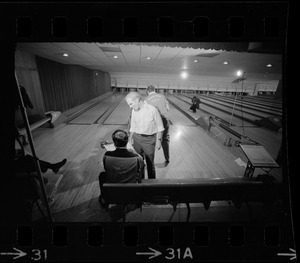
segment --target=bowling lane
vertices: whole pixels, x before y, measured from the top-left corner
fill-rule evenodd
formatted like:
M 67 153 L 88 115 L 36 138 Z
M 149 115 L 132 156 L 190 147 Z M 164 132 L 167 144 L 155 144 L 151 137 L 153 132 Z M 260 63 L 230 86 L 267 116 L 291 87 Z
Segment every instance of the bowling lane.
M 124 97 L 113 111 L 103 123 L 103 124 L 110 125 L 108 124 L 115 125 L 127 125 L 128 123 L 129 118 L 131 109 L 130 108 L 126 102 L 125 97 Z
M 155 162 L 157 178 L 174 179 L 197 178 L 218 178 L 241 177 L 244 171 L 244 167 L 239 166 L 235 161 L 238 158 L 243 158 L 242 153 L 238 153 L 239 155 L 234 154 L 224 146 L 211 138 L 209 134 L 197 127 L 176 125 L 178 126 L 170 126 L 170 163 L 166 168 L 164 165 L 164 158 L 162 149 L 156 151 L 155 156 Z
M 111 124 L 112 125 L 127 125 L 130 113 L 130 109 L 125 100 L 126 99 L 123 99 L 108 117 L 104 122 L 103 124 L 107 125 Z M 170 109 L 168 113 L 169 117 L 170 120 L 172 125 L 183 125 L 194 126 L 196 125 L 183 114 L 171 105 L 170 104 Z
M 246 117 L 247 118 L 253 120 L 262 118 L 267 117 L 271 115 L 277 116 L 281 116 L 283 114 L 282 113 L 272 108 L 263 108 L 256 105 L 247 106 L 245 103 L 241 102 L 236 102 L 235 105 L 235 109 L 234 113 L 242 118 Z M 200 96 L 202 103 L 212 107 L 213 108 L 215 107 L 227 112 L 232 112 L 232 109 L 234 104 L 234 100 L 227 101 L 219 99 L 206 97 L 207 96 Z M 191 101 L 192 96 L 182 95 L 187 98 Z
M 191 126 L 195 126 L 195 123 L 194 123 L 190 120 L 182 113 L 174 107 L 171 105 L 170 104 L 170 109 L 168 113 L 170 121 L 171 121 L 172 125 L 176 125 Z
M 245 96 L 244 95 L 243 99 L 237 97 L 236 102 L 236 106 L 240 108 L 241 106 L 246 109 L 250 109 L 268 114 L 280 116 L 282 115 L 282 107 L 279 107 L 277 103 L 276 104 L 270 103 L 263 103 L 265 104 L 255 102 L 255 100 L 247 100 Z M 234 103 L 235 97 L 230 97 L 211 94 L 208 95 L 202 95 L 201 94 L 200 99 L 202 98 L 207 100 L 224 102 L 232 105 Z M 191 97 L 193 96 L 188 96 Z
M 211 108 L 204 105 L 200 105 L 200 110 L 197 110 L 196 113 L 190 112 L 189 109 L 191 105 L 187 98 L 180 99 L 182 98 L 175 95 L 170 96 L 168 96 L 168 99 L 175 104 L 175 105 L 179 107 L 189 115 L 196 120 L 198 119 L 203 115 L 201 110 L 203 110 L 215 115 L 229 123 L 230 119 L 230 115 L 229 117 L 228 114 L 226 114 L 217 110 L 211 109 Z
M 92 124 L 95 122 L 103 115 L 112 107 L 121 100 L 124 96 L 123 94 L 118 93 L 114 93 L 114 94 L 106 98 L 96 105 L 69 122 L 69 124 Z
M 201 98 L 202 104 L 200 104 L 200 108 L 202 108 L 202 106 L 206 106 L 209 110 L 207 111 L 211 112 L 214 110 L 216 110 L 224 113 L 226 117 L 224 119 L 229 122 L 230 122 L 232 111 L 233 104 L 230 106 L 226 106 L 221 104 L 214 101 L 209 101 Z M 240 108 L 236 107 L 238 106 L 236 105 L 234 110 L 234 114 L 232 119 L 232 123 L 233 121 L 237 123 L 241 122 L 242 121 L 238 118 L 241 117 Z M 252 120 L 252 118 L 254 122 L 254 119 L 260 118 L 260 115 L 256 114 L 255 117 L 253 115 L 243 111 L 243 118 L 247 118 Z M 191 105 L 191 98 L 185 95 L 178 95 L 179 98 L 185 101 Z
M 207 102 L 205 103 L 210 105 L 206 105 L 202 103 L 200 105 L 200 110 L 193 114 L 199 117 L 198 118 L 201 116 L 201 110 L 204 110 L 218 117 L 235 126 L 238 126 L 242 124 L 248 126 L 254 126 L 252 122 L 247 122 L 245 119 L 243 120 L 240 119 L 240 115 L 236 113 L 236 109 L 234 112 L 233 117 L 231 117 L 232 113 L 232 107 L 231 109 L 227 109 L 222 106 L 211 103 L 213 102 L 207 103 Z M 181 104 L 185 105 L 185 109 L 189 109 L 191 105 L 191 99 L 185 96 L 181 95 L 177 95 L 177 99 L 178 101 L 182 100 Z M 250 116 L 245 113 L 244 115 L 243 113 L 243 118 L 246 118 L 253 119 L 253 116 Z

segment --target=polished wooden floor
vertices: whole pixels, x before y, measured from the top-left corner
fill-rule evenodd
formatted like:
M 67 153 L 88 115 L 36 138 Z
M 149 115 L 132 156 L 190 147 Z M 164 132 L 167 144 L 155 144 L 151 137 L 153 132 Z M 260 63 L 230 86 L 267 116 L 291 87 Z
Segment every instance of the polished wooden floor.
M 117 207 L 112 207 L 108 213 L 101 208 L 98 202 L 98 197 L 100 193 L 98 182 L 98 175 L 103 169 L 102 159 L 105 152 L 100 146 L 101 141 L 111 141 L 111 134 L 117 129 L 126 129 L 130 110 L 124 98 L 126 94 L 117 92 L 103 99 L 99 98 L 100 102 L 72 120 L 57 126 L 53 129 L 46 127 L 41 127 L 32 132 L 36 153 L 39 158 L 54 163 L 66 158 L 69 160 L 59 172 L 63 176 L 59 183 L 54 199 L 50 204 L 51 210 L 55 221 L 74 222 L 114 222 L 123 220 Z M 156 174 L 158 178 L 178 179 L 193 178 L 218 178 L 243 177 L 247 160 L 240 147 L 233 146 L 229 147 L 224 144 L 226 137 L 222 132 L 215 130 L 208 132 L 195 123 L 192 118 L 197 119 L 204 113 L 200 110 L 195 113 L 189 112 L 189 97 L 195 94 L 189 94 L 187 95 L 167 95 L 168 100 L 182 109 L 180 110 L 171 105 L 169 114 L 171 123 L 170 130 L 170 164 L 165 168 L 162 150 L 157 151 L 155 157 Z M 174 215 L 171 206 L 151 206 L 143 207 L 142 213 L 138 210 L 130 212 L 127 218 L 128 221 L 184 221 L 186 216 L 186 209 L 184 205 L 180 206 Z M 193 204 L 190 221 L 200 221 L 210 216 L 215 219 L 236 217 L 236 213 L 240 213 L 240 217 L 249 220 L 247 209 L 236 210 L 233 206 L 225 202 L 213 202 L 209 211 L 205 211 L 202 204 Z M 261 143 L 275 160 L 282 140 L 281 130 L 277 132 L 252 126 L 236 127 L 252 139 Z M 280 181 L 282 176 L 281 168 L 276 168 L 269 172 Z M 49 183 L 55 183 L 56 178 L 50 170 L 44 175 L 49 179 Z M 220 207 L 225 211 L 223 216 L 216 216 L 213 212 L 216 207 Z M 40 220 L 39 211 L 34 211 L 33 220 Z M 218 113 L 222 118 L 226 118 L 224 112 L 214 110 L 214 114 Z M 264 173 L 262 169 L 256 169 L 255 174 Z M 207 106 L 204 110 L 210 110 Z

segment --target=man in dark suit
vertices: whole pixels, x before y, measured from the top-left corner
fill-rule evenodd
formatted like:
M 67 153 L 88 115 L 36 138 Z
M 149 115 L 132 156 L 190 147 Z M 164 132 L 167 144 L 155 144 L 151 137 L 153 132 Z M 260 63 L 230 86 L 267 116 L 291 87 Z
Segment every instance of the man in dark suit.
M 103 164 L 105 172 L 101 172 L 99 176 L 100 192 L 104 183 L 136 183 L 140 182 L 144 177 L 144 162 L 142 156 L 140 155 L 132 149 L 127 149 L 128 139 L 128 135 L 126 131 L 122 130 L 117 130 L 112 134 L 112 138 L 114 145 L 117 148 L 113 151 L 108 151 L 104 154 L 103 159 Z M 105 208 L 105 201 L 100 194 L 99 200 L 100 204 Z

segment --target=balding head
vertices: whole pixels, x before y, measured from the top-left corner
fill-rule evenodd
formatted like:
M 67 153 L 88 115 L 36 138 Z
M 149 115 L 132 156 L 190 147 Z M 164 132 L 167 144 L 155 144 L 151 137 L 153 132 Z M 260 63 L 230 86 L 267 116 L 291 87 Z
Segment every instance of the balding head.
M 155 87 L 152 85 L 151 85 L 147 87 L 147 91 L 148 93 L 153 92 L 155 92 Z
M 125 98 L 126 101 L 130 108 L 131 108 L 136 111 L 138 111 L 143 103 L 143 101 L 141 99 L 141 95 L 137 92 L 130 92 Z
M 137 99 L 139 100 L 141 99 L 141 95 L 137 92 L 131 92 L 127 94 L 125 98 L 126 101 L 132 101 Z

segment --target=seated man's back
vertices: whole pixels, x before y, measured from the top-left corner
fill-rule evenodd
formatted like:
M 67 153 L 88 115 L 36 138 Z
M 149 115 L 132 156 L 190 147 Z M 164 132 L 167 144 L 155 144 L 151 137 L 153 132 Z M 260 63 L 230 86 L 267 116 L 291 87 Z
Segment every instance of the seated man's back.
M 137 153 L 132 149 L 127 149 L 128 137 L 127 131 L 120 130 L 116 130 L 112 136 L 113 141 L 116 148 L 114 151 L 108 151 L 104 154 L 103 158 L 104 172 L 101 172 L 99 176 L 100 194 L 99 201 L 103 208 L 105 205 L 105 197 L 102 196 L 102 187 L 104 183 L 140 183 L 142 178 L 144 180 L 144 161 L 141 155 Z
M 143 159 L 139 154 L 130 149 L 122 148 L 116 148 L 116 151 L 110 151 L 106 152 L 103 158 L 103 163 L 106 174 L 104 182 L 109 183 L 131 183 L 140 182 L 143 176 L 143 168 L 144 164 Z

